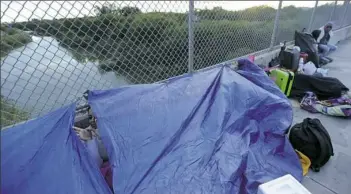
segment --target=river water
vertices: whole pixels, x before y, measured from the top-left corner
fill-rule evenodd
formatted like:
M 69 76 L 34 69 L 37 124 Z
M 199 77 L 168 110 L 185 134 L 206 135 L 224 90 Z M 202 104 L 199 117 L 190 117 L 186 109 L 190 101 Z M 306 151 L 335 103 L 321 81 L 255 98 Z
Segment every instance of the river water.
M 106 89 L 126 85 L 129 83 L 124 77 L 118 76 L 113 72 L 101 73 L 98 68 L 98 63 L 89 61 L 84 63 L 78 61 L 73 58 L 71 53 L 66 49 L 60 46 L 58 41 L 51 37 L 40 37 L 32 36 L 33 41 L 25 46 L 14 50 L 5 57 L 1 59 L 1 95 L 13 100 L 19 107 L 31 112 L 33 116 L 44 113 L 72 102 L 83 95 L 84 92 L 89 89 Z

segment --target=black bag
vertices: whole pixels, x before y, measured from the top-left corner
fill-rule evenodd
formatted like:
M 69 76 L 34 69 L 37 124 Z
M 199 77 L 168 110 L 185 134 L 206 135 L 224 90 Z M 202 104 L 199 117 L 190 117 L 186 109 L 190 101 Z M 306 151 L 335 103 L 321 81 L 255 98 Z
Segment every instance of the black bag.
M 294 72 L 296 72 L 299 66 L 299 59 L 300 54 L 299 52 L 292 49 L 286 49 L 282 51 L 281 50 L 280 57 L 280 66 L 290 70 Z
M 298 150 L 308 157 L 311 161 L 311 169 L 316 172 L 318 172 L 320 168 L 327 163 L 330 157 L 334 155 L 333 148 L 330 137 L 327 131 L 318 119 L 305 118 L 303 122 L 295 125 L 290 129 L 289 139 L 294 149 Z
M 295 31 L 294 39 L 295 41 L 295 45 L 300 47 L 300 52 L 303 52 L 308 54 L 307 62 L 308 61 L 310 61 L 314 63 L 317 69 L 318 68 L 320 67 L 319 62 L 318 50 L 316 46 L 317 44 L 316 40 L 314 39 L 312 35 L 308 33 Z
M 286 48 L 286 41 L 284 41 L 283 44 L 280 49 L 279 55 L 271 60 L 268 65 L 268 67 L 272 67 L 279 66 L 281 62 L 281 61 L 283 58 L 283 53 Z
M 271 67 L 269 68 L 276 66 L 277 66 L 281 63 L 280 62 L 278 57 L 273 58 L 270 62 L 269 61 L 268 67 Z
M 318 99 L 320 100 L 324 100 L 332 98 L 337 98 L 341 97 L 342 93 L 345 92 L 349 91 L 349 87 L 348 89 L 341 81 L 336 78 L 330 77 L 318 77 L 311 75 L 299 74 L 295 74 L 294 80 L 291 91 L 290 97 L 300 100 L 304 97 L 307 91 L 310 91 L 316 94 Z

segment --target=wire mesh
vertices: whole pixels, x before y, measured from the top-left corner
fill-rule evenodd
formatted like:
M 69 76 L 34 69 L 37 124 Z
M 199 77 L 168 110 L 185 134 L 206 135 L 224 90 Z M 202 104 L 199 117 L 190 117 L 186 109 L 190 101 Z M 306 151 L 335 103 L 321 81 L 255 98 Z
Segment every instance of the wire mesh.
M 193 67 L 197 70 L 254 52 L 268 48 L 271 41 L 278 1 L 269 2 L 205 1 L 195 1 L 192 19 L 193 25 L 189 25 L 189 1 L 1 1 L 1 127 L 6 126 L 41 115 L 80 99 L 86 90 L 112 88 L 129 84 L 152 83 L 188 72 L 189 46 L 189 31 L 194 32 L 193 53 L 194 62 Z M 308 26 L 312 8 L 285 6 L 283 2 L 278 29 L 275 45 L 284 40 L 292 40 L 294 31 Z M 317 9 L 315 26 L 327 20 L 331 10 L 329 6 L 323 5 Z M 338 4 L 332 18 L 340 23 L 342 19 L 343 2 Z M 344 24 L 350 23 L 349 18 L 351 11 L 350 8 Z
M 292 4 L 288 1 L 283 1 L 282 5 L 282 9 L 280 13 L 278 33 L 277 34 L 275 45 L 277 45 L 281 42 L 286 41 L 292 41 L 294 38 L 294 34 L 295 30 L 301 31 L 305 28 L 308 29 L 308 27 L 313 10 L 314 2 L 308 2 L 309 7 L 305 7 L 290 5 Z
M 240 10 L 235 10 L 236 6 L 238 2 L 228 2 L 224 5 L 225 7 L 218 6 L 218 2 L 205 1 L 207 2 L 197 1 L 195 3 L 195 42 L 195 60 L 194 65 L 195 69 L 200 69 L 241 56 L 257 51 L 262 50 L 269 47 L 273 30 L 275 14 L 276 10 L 272 7 L 261 5 L 263 6 L 252 7 Z M 200 9 L 203 7 L 208 7 L 204 9 Z M 278 1 L 274 4 L 278 5 Z
M 349 2 L 348 7 L 348 12 L 346 14 L 345 22 L 344 26 L 348 26 L 351 25 L 351 2 Z
M 1 111 L 2 125 L 7 125 L 46 113 L 76 100 L 88 89 L 105 89 L 128 84 L 149 83 L 161 80 L 187 72 L 187 19 L 188 2 L 184 1 L 170 2 L 161 2 L 121 1 L 117 2 L 87 1 L 60 2 L 56 1 L 1 1 L 1 99 L 2 107 Z
M 351 4 L 350 0 L 347 1 L 346 3 L 345 1 L 344 8 L 345 6 L 343 14 L 342 18 L 343 16 L 341 27 L 345 27 L 346 26 L 351 25 Z
M 343 15 L 346 7 L 345 4 L 346 1 L 337 1 L 337 5 L 334 13 L 332 17 L 332 21 L 334 22 L 334 27 L 333 27 L 335 30 L 341 28 L 342 26 Z M 349 18 L 349 22 L 351 20 L 350 16 Z
M 332 22 L 334 21 L 329 21 L 330 17 L 330 15 L 334 9 L 335 1 L 320 1 L 316 9 L 315 16 L 312 26 L 311 30 L 318 29 L 325 25 L 328 22 Z

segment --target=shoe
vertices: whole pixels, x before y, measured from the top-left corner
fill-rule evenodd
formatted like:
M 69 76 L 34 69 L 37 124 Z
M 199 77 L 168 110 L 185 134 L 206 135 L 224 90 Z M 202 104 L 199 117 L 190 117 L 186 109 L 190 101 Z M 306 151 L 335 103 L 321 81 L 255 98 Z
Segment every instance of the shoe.
M 325 65 L 329 63 L 329 60 L 325 60 L 321 59 L 319 61 L 319 65 L 320 67 Z
M 329 62 L 329 63 L 333 62 L 333 59 L 329 57 L 323 57 L 325 58 L 330 61 Z
M 329 63 L 329 60 L 324 57 L 320 57 L 320 63 L 321 67 L 323 65 L 325 65 Z

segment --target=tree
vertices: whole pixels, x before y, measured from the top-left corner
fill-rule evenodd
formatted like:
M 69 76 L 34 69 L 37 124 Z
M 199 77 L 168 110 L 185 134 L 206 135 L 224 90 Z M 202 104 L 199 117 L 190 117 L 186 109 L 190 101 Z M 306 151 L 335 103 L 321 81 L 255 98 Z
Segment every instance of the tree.
M 126 6 L 119 10 L 119 14 L 123 16 L 127 16 L 136 14 L 141 13 L 141 10 L 140 9 L 136 7 L 132 7 Z
M 99 6 L 95 6 L 95 11 L 98 16 L 106 14 L 109 14 L 114 13 L 123 16 L 127 16 L 136 14 L 141 13 L 141 11 L 140 9 L 136 7 L 132 7 L 128 6 L 121 8 L 122 9 L 115 7 L 117 6 L 113 3 L 106 3 L 100 7 Z
M 94 10 L 98 16 L 105 14 L 113 13 L 117 11 L 116 5 L 113 3 L 106 3 L 100 7 L 98 6 L 94 6 Z

